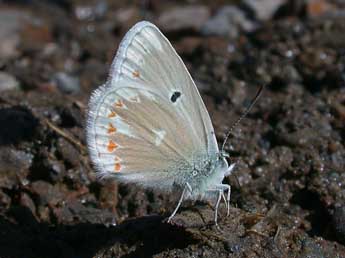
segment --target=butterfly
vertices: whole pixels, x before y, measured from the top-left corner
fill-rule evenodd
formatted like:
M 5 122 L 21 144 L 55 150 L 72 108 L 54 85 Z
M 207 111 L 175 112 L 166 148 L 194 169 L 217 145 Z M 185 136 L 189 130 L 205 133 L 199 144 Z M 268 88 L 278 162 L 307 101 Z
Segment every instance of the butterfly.
M 222 199 L 226 203 L 228 216 L 230 203 L 231 185 L 221 183 L 224 178 L 232 172 L 235 164 L 228 165 L 226 152 L 219 151 L 212 123 L 210 117 L 197 88 L 183 62 L 168 40 L 153 23 L 142 21 L 133 26 L 127 33 L 120 44 L 116 55 L 110 69 L 110 73 L 106 83 L 95 90 L 90 98 L 86 130 L 88 147 L 92 161 L 99 177 L 104 178 L 113 178 L 121 183 L 136 184 L 146 188 L 157 189 L 167 192 L 179 191 L 181 195 L 177 205 L 168 220 L 170 223 L 184 199 L 206 199 L 212 196 L 216 198 L 214 221 L 217 226 L 218 208 Z

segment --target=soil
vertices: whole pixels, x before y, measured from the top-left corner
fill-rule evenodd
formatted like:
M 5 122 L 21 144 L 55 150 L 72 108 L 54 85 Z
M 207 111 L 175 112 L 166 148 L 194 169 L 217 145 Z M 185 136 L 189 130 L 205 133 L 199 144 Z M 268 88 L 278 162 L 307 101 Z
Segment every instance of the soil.
M 226 1 L 202 1 L 202 6 L 182 1 L 131 1 L 131 6 L 125 1 L 0 1 L 0 23 L 4 25 L 0 32 L 0 139 L 0 258 L 36 257 L 247 257 L 345 257 L 345 10 L 342 1 L 289 1 L 283 1 L 279 9 L 264 19 L 238 1 L 230 1 L 246 18 L 251 27 L 232 24 L 238 33 L 218 35 L 204 32 L 202 24 L 219 13 Z M 87 105 L 91 92 L 106 80 L 109 67 L 118 45 L 124 34 L 135 22 L 145 18 L 156 23 L 171 41 L 185 62 L 197 84 L 211 117 L 219 143 L 223 141 L 226 132 L 243 112 L 260 86 L 265 86 L 262 96 L 251 112 L 233 131 L 227 148 L 231 161 L 237 163 L 234 173 L 223 181 L 232 185 L 231 209 L 228 218 L 223 205 L 220 210 L 219 229 L 214 226 L 212 203 L 198 202 L 185 202 L 171 224 L 166 222 L 167 217 L 175 206 L 178 196 L 142 189 L 132 185 L 120 185 L 112 181 L 98 181 L 87 153 L 84 128 Z M 195 22 L 185 18 L 181 9 L 199 14 Z M 171 26 L 163 16 L 172 15 L 179 22 Z

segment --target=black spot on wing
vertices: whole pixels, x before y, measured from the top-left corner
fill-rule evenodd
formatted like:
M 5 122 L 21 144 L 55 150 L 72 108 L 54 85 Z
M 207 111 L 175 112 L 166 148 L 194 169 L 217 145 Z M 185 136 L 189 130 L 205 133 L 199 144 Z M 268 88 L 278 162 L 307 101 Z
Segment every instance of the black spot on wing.
M 175 91 L 172 95 L 170 99 L 174 104 L 181 95 L 181 93 L 177 91 Z

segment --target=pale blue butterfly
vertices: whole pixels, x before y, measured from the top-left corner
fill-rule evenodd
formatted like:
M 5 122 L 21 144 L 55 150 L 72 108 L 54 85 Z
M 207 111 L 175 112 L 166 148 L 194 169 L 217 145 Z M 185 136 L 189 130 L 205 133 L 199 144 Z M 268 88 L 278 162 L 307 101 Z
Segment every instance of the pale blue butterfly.
M 223 197 L 229 213 L 231 186 L 222 183 L 223 179 L 233 171 L 234 164 L 229 166 L 223 151 L 219 151 L 213 127 L 207 110 L 194 83 L 183 62 L 167 39 L 156 26 L 143 20 L 131 28 L 122 41 L 110 70 L 110 74 L 106 83 L 94 91 L 90 100 L 87 124 L 87 140 L 91 158 L 100 177 L 112 177 L 122 183 L 134 183 L 144 187 L 166 191 L 181 190 L 181 195 L 178 204 L 168 221 L 172 220 L 184 198 L 192 199 L 207 198 L 216 194 L 217 199 L 216 203 L 214 220 L 217 226 L 217 215 L 220 202 Z

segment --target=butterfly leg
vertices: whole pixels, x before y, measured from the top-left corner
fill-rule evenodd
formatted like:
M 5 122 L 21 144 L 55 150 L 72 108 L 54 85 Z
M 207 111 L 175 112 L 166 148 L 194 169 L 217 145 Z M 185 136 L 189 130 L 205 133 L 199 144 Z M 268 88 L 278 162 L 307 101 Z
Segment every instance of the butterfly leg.
M 215 206 L 215 210 L 214 221 L 217 228 L 219 228 L 217 221 L 218 215 L 218 210 L 222 195 L 223 195 L 223 190 L 219 189 L 218 192 L 219 193 L 218 196 L 217 201 Z
M 219 184 L 221 185 L 217 185 L 217 188 L 222 190 L 224 195 L 224 191 L 227 190 L 227 196 L 225 204 L 227 209 L 227 216 L 229 216 L 230 212 L 230 206 L 231 190 L 231 186 L 226 184 Z
M 191 191 L 191 188 L 189 184 L 187 183 L 182 192 L 181 196 L 177 205 L 175 209 L 168 219 L 168 223 L 170 223 L 171 220 L 175 215 L 179 208 L 182 203 L 184 196 L 187 190 L 187 189 Z
M 222 198 L 225 204 L 227 211 L 228 209 L 228 203 L 224 193 L 224 190 L 222 193 Z

